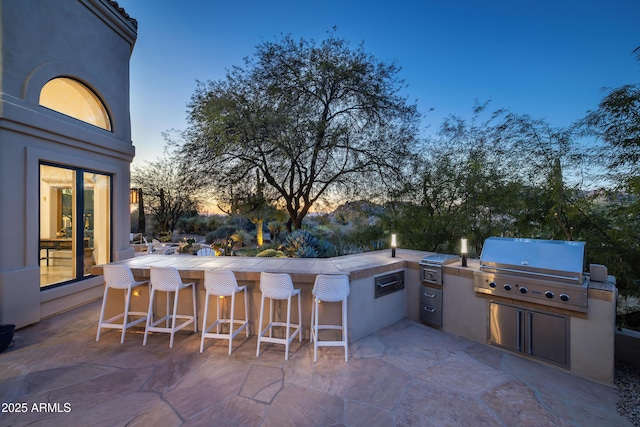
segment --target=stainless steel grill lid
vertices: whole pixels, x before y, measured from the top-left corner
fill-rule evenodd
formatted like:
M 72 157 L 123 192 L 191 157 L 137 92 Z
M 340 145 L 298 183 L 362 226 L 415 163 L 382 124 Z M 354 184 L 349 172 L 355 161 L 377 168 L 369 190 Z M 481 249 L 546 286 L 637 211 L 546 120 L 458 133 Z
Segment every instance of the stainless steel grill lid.
M 565 280 L 578 284 L 582 283 L 582 274 L 584 270 L 585 242 L 515 238 L 491 237 L 485 240 L 480 259 L 480 269 L 484 271 L 501 271 L 527 274 Z

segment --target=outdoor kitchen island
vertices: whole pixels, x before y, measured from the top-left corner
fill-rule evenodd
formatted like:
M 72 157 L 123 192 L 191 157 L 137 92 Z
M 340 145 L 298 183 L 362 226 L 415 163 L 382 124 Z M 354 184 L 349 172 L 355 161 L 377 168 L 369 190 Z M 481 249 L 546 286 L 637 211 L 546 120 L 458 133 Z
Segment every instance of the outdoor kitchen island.
M 349 341 L 352 342 L 406 317 L 420 322 L 421 259 L 434 253 L 398 249 L 394 258 L 388 250 L 324 259 L 290 259 L 235 257 L 202 257 L 183 255 L 145 255 L 116 262 L 130 267 L 136 280 L 149 280 L 149 266 L 174 266 L 179 270 L 183 281 L 195 281 L 197 288 L 198 333 L 201 329 L 205 291 L 202 283 L 205 269 L 227 269 L 234 272 L 240 286 L 247 285 L 249 294 L 249 318 L 251 335 L 256 333 L 261 299 L 259 284 L 260 271 L 290 273 L 295 288 L 301 288 L 303 337 L 308 340 L 310 323 L 312 299 L 311 291 L 316 274 L 345 274 L 349 276 L 351 289 L 348 305 L 348 319 Z M 586 312 L 578 312 L 552 307 L 541 310 L 566 317 L 568 332 L 567 352 L 570 361 L 563 367 L 576 375 L 601 383 L 613 384 L 614 362 L 614 342 L 616 287 L 610 283 L 590 284 L 588 291 L 588 308 Z M 444 279 L 442 287 L 442 330 L 484 344 L 489 343 L 490 304 L 496 301 L 511 303 L 499 297 L 492 297 L 474 291 L 474 272 L 479 269 L 479 260 L 468 260 L 468 267 L 462 267 L 460 261 L 444 266 Z M 340 323 L 340 304 L 321 304 L 320 313 L 325 323 Z M 123 298 L 115 292 L 110 292 L 106 316 L 122 311 Z M 132 298 L 132 310 L 146 311 L 149 295 L 144 288 L 141 293 Z M 401 286 L 394 285 L 395 289 L 376 298 L 375 287 L 385 287 L 392 281 L 402 281 Z M 189 312 L 190 296 L 181 297 L 181 311 Z M 242 298 L 236 300 L 236 314 L 243 315 Z M 98 265 L 91 268 L 92 274 L 102 275 L 102 267 Z M 286 312 L 286 303 L 276 309 L 276 316 Z M 156 308 L 162 310 L 165 302 L 159 301 Z M 292 321 L 296 321 L 296 315 L 292 313 Z

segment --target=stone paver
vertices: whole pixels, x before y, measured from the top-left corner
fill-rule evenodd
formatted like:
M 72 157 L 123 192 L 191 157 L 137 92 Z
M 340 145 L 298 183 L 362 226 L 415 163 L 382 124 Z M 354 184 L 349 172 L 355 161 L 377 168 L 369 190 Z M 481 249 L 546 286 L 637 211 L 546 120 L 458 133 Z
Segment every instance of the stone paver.
M 0 354 L 0 426 L 49 426 L 54 425 L 87 426 L 366 426 L 408 426 L 632 426 L 616 409 L 617 393 L 614 388 L 579 378 L 561 369 L 542 365 L 495 348 L 466 340 L 406 319 L 350 344 L 350 360 L 345 364 L 343 351 L 338 348 L 319 348 L 318 363 L 313 363 L 313 348 L 307 341 L 292 343 L 289 361 L 284 361 L 284 346 L 263 345 L 260 357 L 255 356 L 256 338 L 240 336 L 234 341 L 233 353 L 229 357 L 226 341 L 208 340 L 203 353 L 199 353 L 200 335 L 182 331 L 177 334 L 173 349 L 168 348 L 168 335 L 152 334 L 144 347 L 140 330 L 129 332 L 121 345 L 119 331 L 104 331 L 100 342 L 94 340 L 101 302 L 95 302 L 15 332 L 16 346 Z

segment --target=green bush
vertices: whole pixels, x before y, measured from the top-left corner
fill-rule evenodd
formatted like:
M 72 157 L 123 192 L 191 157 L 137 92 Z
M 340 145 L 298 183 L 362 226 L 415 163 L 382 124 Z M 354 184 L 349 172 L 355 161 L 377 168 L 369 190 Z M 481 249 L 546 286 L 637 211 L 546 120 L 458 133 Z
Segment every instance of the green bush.
M 225 240 L 229 238 L 237 229 L 237 228 L 233 226 L 224 225 L 213 231 L 206 234 L 205 240 L 207 244 L 211 244 L 216 240 L 221 240 L 219 239 Z
M 282 251 L 274 249 L 266 249 L 256 254 L 256 257 L 271 257 L 282 258 L 286 258 L 286 255 Z
M 196 216 L 179 218 L 176 228 L 181 234 L 191 234 L 202 235 L 215 230 L 220 227 L 220 220 L 214 216 L 208 216 L 198 215 Z
M 247 231 L 246 230 L 241 228 L 242 229 L 238 229 L 230 236 L 233 241 L 241 246 L 245 246 L 251 242 L 253 238 L 252 234 Z

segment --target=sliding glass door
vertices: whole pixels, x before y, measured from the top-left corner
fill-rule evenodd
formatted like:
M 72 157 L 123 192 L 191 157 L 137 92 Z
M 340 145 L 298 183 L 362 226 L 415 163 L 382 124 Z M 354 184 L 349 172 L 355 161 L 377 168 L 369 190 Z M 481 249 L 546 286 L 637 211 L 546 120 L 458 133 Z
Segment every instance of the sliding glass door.
M 40 238 L 39 247 L 40 283 L 42 288 L 78 280 L 90 274 L 90 267 L 98 263 L 110 262 L 111 252 L 110 244 L 111 240 L 110 222 L 111 214 L 111 176 L 76 168 L 40 164 Z

